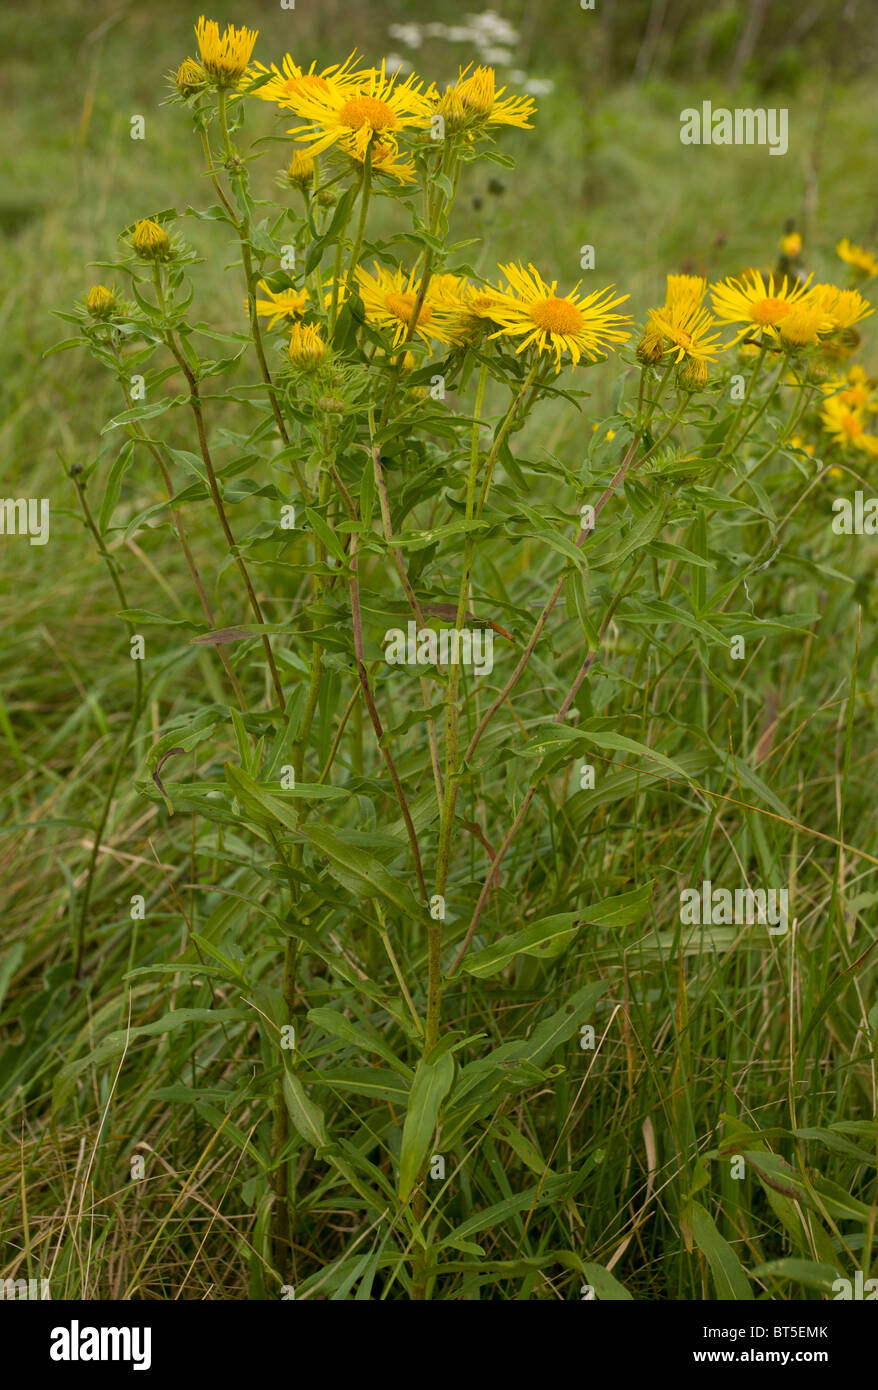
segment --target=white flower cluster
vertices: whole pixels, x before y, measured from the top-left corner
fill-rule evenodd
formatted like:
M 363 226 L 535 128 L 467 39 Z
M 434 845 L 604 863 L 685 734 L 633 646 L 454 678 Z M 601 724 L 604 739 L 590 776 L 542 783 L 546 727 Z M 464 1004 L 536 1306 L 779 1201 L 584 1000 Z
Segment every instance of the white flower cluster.
M 477 51 L 482 62 L 503 64 L 509 62 L 513 55 L 512 50 L 518 41 L 518 31 L 506 20 L 491 10 L 482 13 L 465 15 L 463 24 L 451 25 L 435 22 L 422 25 L 415 23 L 396 24 L 389 26 L 389 35 L 408 48 L 415 49 L 420 47 L 425 39 L 442 39 L 454 43 L 465 43 L 473 46 Z
M 495 67 L 509 67 L 514 58 L 514 49 L 519 40 L 518 32 L 508 21 L 490 9 L 480 14 L 464 15 L 464 24 L 451 25 L 435 22 L 424 24 L 413 23 L 394 24 L 389 27 L 388 34 L 407 49 L 420 49 L 425 39 L 442 39 L 451 43 L 465 43 L 474 48 L 481 63 Z M 509 79 L 530 95 L 541 96 L 549 94 L 555 86 L 550 79 L 531 78 L 524 71 L 516 70 L 509 73 Z M 413 71 L 412 64 L 398 53 L 392 53 L 385 59 L 387 71 L 404 76 Z

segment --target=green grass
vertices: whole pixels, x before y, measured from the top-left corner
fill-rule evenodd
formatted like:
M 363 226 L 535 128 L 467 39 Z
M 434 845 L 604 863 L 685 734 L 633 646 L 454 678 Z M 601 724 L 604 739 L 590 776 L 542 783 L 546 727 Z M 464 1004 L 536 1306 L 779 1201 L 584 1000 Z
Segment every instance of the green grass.
M 592 713 L 625 710 L 627 734 L 691 764 L 697 785 L 652 781 L 598 756 L 599 795 L 575 794 L 559 773 L 510 857 L 483 923 L 484 944 L 521 925 L 528 903 L 607 897 L 654 878 L 656 911 L 649 926 L 591 927 L 558 963 L 521 962 L 514 975 L 450 995 L 446 1023 L 487 1050 L 526 1033 L 596 979 L 608 988 L 591 1012 L 599 1046 L 583 1051 L 574 1030 L 551 1060 L 563 1070 L 510 1096 L 449 1160 L 442 1216 L 485 1253 L 449 1255 L 434 1298 L 570 1298 L 608 1268 L 635 1299 L 716 1299 L 730 1276 L 735 1296 L 799 1299 L 827 1296 L 827 1277 L 772 1262 L 802 1260 L 847 1274 L 873 1266 L 876 1148 L 874 959 L 877 882 L 874 541 L 833 549 L 826 518 L 831 490 L 825 484 L 803 501 L 786 550 L 750 587 L 759 616 L 817 613 L 805 634 L 777 634 L 752 648 L 733 701 L 710 689 L 691 650 L 659 651 L 620 620 L 588 696 Z M 166 722 L 217 692 L 215 667 L 177 636 L 156 638 L 165 657 L 180 656 L 155 687 L 111 809 L 91 900 L 86 974 L 71 976 L 74 925 L 94 834 L 130 708 L 126 633 L 106 567 L 83 525 L 65 466 L 97 457 L 104 421 L 119 409 L 114 387 L 82 353 L 42 356 L 66 331 L 50 314 L 80 297 L 134 216 L 208 201 L 187 122 L 161 100 L 159 78 L 190 50 L 197 7 L 60 5 L 5 17 L 0 32 L 11 76 L 0 179 L 0 221 L 6 236 L 0 367 L 5 493 L 52 498 L 52 541 L 44 550 L 6 539 L 0 547 L 0 785 L 3 789 L 0 1103 L 6 1135 L 0 1167 L 1 1277 L 51 1277 L 53 1297 L 248 1298 L 275 1292 L 267 1262 L 267 1114 L 257 1075 L 266 1061 L 255 1020 L 232 974 L 191 967 L 187 923 L 220 940 L 267 986 L 278 985 L 278 945 L 261 933 L 262 867 L 234 833 L 204 845 L 188 816 L 173 817 L 134 787 L 134 771 Z M 822 280 L 838 273 L 834 242 L 874 238 L 878 209 L 866 160 L 878 108 L 874 83 L 852 80 L 825 93 L 822 72 L 790 95 L 792 150 L 782 161 L 760 150 L 688 151 L 678 143 L 679 110 L 700 100 L 702 87 L 663 79 L 590 93 L 556 53 L 535 132 L 503 138 L 518 164 L 492 195 L 482 174 L 463 190 L 454 232 L 481 244 L 466 253 L 488 275 L 498 260 L 531 260 L 567 287 L 580 278 L 579 246 L 596 247 L 595 282 L 629 290 L 636 316 L 662 297 L 664 273 L 686 268 L 716 276 L 773 263 L 783 222 L 792 215 L 806 232 L 806 264 Z M 310 1297 L 405 1297 L 401 1262 L 378 1263 L 394 1243 L 300 1147 L 294 1239 L 296 1282 Z M 794 890 L 795 938 L 756 939 L 716 926 L 684 952 L 677 930 L 679 877 L 737 883 L 748 874 Z M 114 544 L 130 607 L 192 612 L 185 569 L 163 526 Z M 605 373 L 581 413 L 551 401 L 525 433 L 523 452 L 580 467 L 615 380 Z M 193 274 L 205 315 L 231 330 L 244 324 L 229 238 L 210 223 L 187 221 L 184 231 L 206 260 Z M 300 5 L 301 60 L 386 50 L 380 6 L 324 21 Z M 191 508 L 191 539 L 220 622 L 241 621 L 233 576 L 215 547 L 207 515 Z M 535 541 L 492 552 L 497 582 L 521 606 L 543 597 L 546 554 Z M 331 1069 L 375 1067 L 357 1048 L 312 1029 L 302 1066 L 306 1084 Z M 572 621 L 555 633 L 535 679 L 554 692 L 583 639 Z M 352 916 L 345 944 L 356 977 L 389 970 L 380 941 Z M 300 985 L 309 1009 L 331 1006 L 344 969 L 310 955 Z M 123 523 L 161 495 L 161 482 L 141 458 L 130 473 L 118 518 Z M 372 1114 L 375 1162 L 390 1172 L 400 1135 L 392 1099 Z M 522 777 L 503 758 L 533 714 L 513 707 L 490 747 L 498 780 Z M 344 1089 L 322 1096 L 330 1132 L 363 1143 Z M 719 544 L 726 575 L 755 543 L 730 521 Z M 186 1009 L 207 1010 L 114 1047 L 107 1037 Z M 801 476 L 777 462 L 778 517 L 799 502 Z M 397 1049 L 402 1035 L 359 997 L 360 1024 Z M 405 978 L 422 978 L 423 945 L 396 945 Z M 266 196 L 283 157 L 270 145 L 255 180 Z M 271 12 L 262 55 L 279 48 L 289 19 Z M 543 503 L 574 505 L 553 477 L 540 476 Z M 477 837 L 469 866 L 458 866 L 461 892 L 479 877 Z M 146 115 L 147 140 L 131 142 L 127 126 L 133 113 Z M 866 322 L 863 361 L 874 366 L 875 330 Z M 234 508 L 241 527 L 258 516 L 258 501 Z M 146 920 L 129 917 L 131 895 L 145 895 Z M 747 1157 L 744 1180 L 732 1178 L 732 1154 Z M 131 1181 L 133 1154 L 145 1157 L 145 1178 Z M 282 130 L 260 109 L 251 125 Z

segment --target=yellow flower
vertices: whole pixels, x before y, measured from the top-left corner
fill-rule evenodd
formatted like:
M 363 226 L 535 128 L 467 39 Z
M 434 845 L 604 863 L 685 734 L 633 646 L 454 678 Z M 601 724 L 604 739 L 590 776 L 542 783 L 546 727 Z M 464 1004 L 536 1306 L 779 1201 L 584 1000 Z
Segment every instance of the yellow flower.
M 828 399 L 819 417 L 826 431 L 835 441 L 843 446 L 856 445 L 864 430 L 862 419 L 860 413 L 850 409 L 836 397 Z
M 390 140 L 381 141 L 375 138 L 371 147 L 371 164 L 373 173 L 395 178 L 400 183 L 410 183 L 416 180 L 416 170 L 412 160 L 400 156 L 395 142 Z M 361 155 L 351 149 L 350 156 L 359 164 L 365 164 L 365 152 Z
M 333 85 L 337 90 L 349 85 L 353 88 L 356 82 L 363 74 L 356 75 L 356 54 L 352 53 L 341 65 L 334 64 L 317 73 L 314 64 L 306 71 L 294 62 L 288 53 L 282 60 L 282 70 L 273 65 L 269 68 L 258 62 L 251 65 L 248 75 L 251 79 L 271 73 L 269 79 L 249 95 L 271 102 L 283 109 L 294 109 L 293 99 L 327 93 Z
M 500 268 L 510 285 L 490 310 L 490 317 L 501 326 L 491 337 L 523 337 L 515 352 L 520 353 L 532 345 L 541 353 L 547 352 L 555 356 L 556 372 L 560 372 L 562 354 L 567 350 L 575 366 L 583 355 L 593 362 L 613 348 L 614 344 L 628 342 L 630 318 L 611 311 L 628 299 L 628 295 L 613 297 L 611 287 L 594 292 L 583 299 L 578 296 L 578 284 L 568 296 L 556 295 L 557 282 L 545 283 L 531 263 L 526 271 L 521 265 L 509 264 Z
M 700 390 L 707 384 L 709 373 L 708 363 L 704 360 L 693 358 L 687 358 L 680 373 L 680 379 L 682 384 L 691 391 Z
M 636 354 L 641 363 L 647 366 L 655 366 L 660 362 L 664 354 L 665 348 L 664 337 L 661 330 L 652 322 L 652 311 L 648 317 L 644 332 L 636 349 Z
M 406 339 L 421 289 L 421 280 L 415 278 L 413 272 L 407 276 L 399 267 L 392 271 L 374 262 L 374 273 L 370 273 L 362 266 L 357 268 L 356 275 L 360 295 L 369 321 L 379 328 L 392 330 L 394 348 Z M 425 343 L 433 340 L 446 344 L 451 341 L 453 322 L 452 312 L 444 298 L 435 291 L 431 279 L 419 311 L 415 332 Z
M 501 100 L 505 87 L 497 89 L 495 69 L 480 65 L 470 72 L 470 66 L 460 70 L 458 80 L 440 96 L 435 86 L 430 92 L 437 109 L 451 129 L 460 129 L 470 124 L 481 126 L 502 124 L 532 129 L 530 119 L 536 111 L 535 102 L 529 97 L 511 96 Z
M 260 281 L 257 287 L 269 297 L 265 299 L 256 299 L 255 303 L 257 315 L 269 317 L 268 329 L 273 328 L 278 321 L 286 317 L 297 319 L 304 313 L 307 305 L 307 293 L 290 288 L 276 292 L 271 289 L 266 281 Z
M 454 315 L 452 334 L 453 341 L 457 343 L 472 343 L 491 327 L 497 328 L 500 322 L 492 320 L 492 311 L 503 302 L 504 295 L 493 287 L 470 284 L 467 279 L 451 273 L 433 275 L 430 288 L 436 296 Z
M 206 83 L 206 73 L 199 63 L 188 56 L 180 65 L 176 73 L 175 80 L 178 91 L 182 97 L 187 98 L 195 94 Z
M 836 254 L 857 273 L 865 278 L 878 274 L 878 262 L 873 253 L 856 244 L 851 243 L 848 238 L 843 238 L 836 246 Z
M 741 280 L 729 278 L 710 287 L 714 314 L 722 322 L 743 325 L 734 341 L 752 334 L 778 339 L 778 325 L 790 312 L 793 306 L 808 294 L 807 283 L 791 284 L 786 277 L 776 286 L 773 275 L 764 280 L 760 272 L 754 271 Z
M 715 359 L 724 348 L 718 333 L 710 333 L 716 322 L 706 309 L 688 307 L 686 300 L 682 297 L 677 305 L 658 310 L 651 310 L 649 314 L 646 336 L 653 334 L 667 342 L 674 361 L 678 363 L 685 358 L 691 361 L 705 363 Z
M 102 285 L 96 285 L 91 287 L 86 296 L 86 307 L 88 312 L 92 317 L 100 319 L 107 318 L 116 309 L 116 299 L 114 293 Z
M 172 255 L 172 248 L 170 240 L 163 227 L 155 221 L 150 219 L 145 219 L 137 222 L 131 238 L 131 244 L 135 252 L 144 259 L 157 260 L 166 260 Z
M 294 367 L 303 371 L 316 369 L 324 360 L 327 349 L 318 327 L 298 323 L 293 326 L 288 350 L 291 363 Z
M 666 278 L 667 286 L 664 309 L 685 311 L 700 308 L 706 291 L 706 282 L 705 278 L 684 274 L 668 274 Z
M 808 296 L 792 307 L 789 313 L 779 321 L 779 333 L 784 343 L 792 347 L 803 347 L 817 342 L 819 333 L 824 329 L 826 316 L 820 302 L 812 296 Z
M 823 331 L 832 331 L 852 328 L 854 324 L 874 312 L 868 303 L 857 290 L 841 290 L 831 284 L 822 284 L 814 287 L 812 293 L 816 302 L 820 305 L 826 320 L 826 325 Z
M 800 254 L 802 249 L 803 243 L 801 235 L 796 232 L 791 232 L 782 237 L 779 245 L 783 255 L 790 260 L 797 258 Z
M 878 409 L 878 402 L 874 397 L 876 382 L 868 377 L 862 366 L 855 364 L 849 371 L 840 391 L 840 399 L 846 404 L 854 408 L 859 408 L 874 414 Z
M 813 444 L 806 443 L 803 439 L 801 435 L 796 434 L 789 439 L 789 447 L 806 453 L 812 457 L 814 453 L 814 448 Z
M 347 153 L 363 158 L 367 147 L 375 135 L 382 142 L 394 139 L 397 132 L 429 126 L 431 105 L 421 91 L 421 82 L 412 74 L 400 83 L 395 77 L 387 78 L 383 62 L 380 69 L 357 74 L 349 81 L 338 82 L 331 78 L 325 78 L 325 90 L 317 86 L 292 92 L 285 104 L 309 123 L 294 128 L 289 132 L 308 145 L 313 156 L 337 144 Z
M 195 29 L 202 63 L 206 71 L 219 87 L 234 86 L 248 67 L 258 33 L 245 27 L 237 28 L 229 24 L 221 35 L 216 21 L 208 21 L 201 15 Z
M 304 152 L 296 151 L 293 155 L 287 170 L 287 177 L 293 185 L 303 190 L 309 188 L 313 182 L 314 177 L 315 161 L 311 156 Z

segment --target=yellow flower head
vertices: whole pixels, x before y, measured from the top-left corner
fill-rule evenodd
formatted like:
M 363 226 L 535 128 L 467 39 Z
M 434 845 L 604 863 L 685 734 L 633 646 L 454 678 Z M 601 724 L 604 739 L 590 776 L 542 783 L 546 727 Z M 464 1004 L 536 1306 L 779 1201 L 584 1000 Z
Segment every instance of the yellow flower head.
M 501 99 L 506 87 L 497 88 L 495 69 L 485 66 L 478 66 L 471 73 L 470 66 L 460 70 L 458 80 L 440 96 L 436 88 L 432 88 L 430 94 L 436 104 L 436 109 L 453 131 L 467 126 L 508 125 L 531 129 L 531 117 L 537 109 L 531 97 L 512 96 Z
M 256 299 L 255 303 L 257 315 L 269 317 L 268 329 L 273 328 L 278 321 L 285 318 L 298 319 L 305 311 L 307 304 L 307 293 L 290 288 L 284 289 L 277 292 L 273 291 L 265 280 L 258 283 L 259 290 L 263 291 L 268 299 Z
M 687 358 L 680 372 L 680 381 L 690 391 L 701 390 L 708 383 L 709 371 L 707 361 L 695 358 Z
M 93 318 L 102 319 L 109 317 L 117 307 L 115 295 L 103 285 L 96 285 L 91 287 L 86 296 L 86 307 L 88 312 Z
M 391 270 L 375 262 L 373 274 L 361 266 L 356 271 L 358 287 L 368 321 L 379 328 L 391 331 L 394 348 L 406 340 L 419 299 L 421 283 L 411 272 L 407 277 L 401 268 Z M 414 331 L 424 342 L 437 341 L 446 345 L 452 341 L 453 315 L 446 299 L 435 289 L 431 278 L 419 309 Z
M 193 95 L 204 86 L 207 79 L 205 71 L 200 64 L 188 56 L 180 65 L 176 73 L 175 80 L 178 91 L 182 97 L 187 98 Z
M 874 312 L 869 304 L 857 290 L 841 290 L 831 284 L 822 284 L 814 287 L 812 292 L 815 300 L 820 305 L 826 320 L 825 331 L 832 331 L 849 329 L 862 319 Z
M 416 181 L 416 166 L 410 158 L 400 156 L 396 142 L 391 139 L 383 140 L 374 139 L 371 146 L 371 161 L 372 173 L 394 178 L 400 183 L 410 183 Z M 365 150 L 361 156 L 353 149 L 348 152 L 356 163 L 362 166 L 365 162 Z
M 500 291 L 488 285 L 481 286 L 472 284 L 465 278 L 452 273 L 433 275 L 431 282 L 431 290 L 439 301 L 453 314 L 452 340 L 458 344 L 473 343 L 491 328 L 497 329 L 498 323 L 492 320 L 492 312 L 505 298 Z
M 777 340 L 779 335 L 779 324 L 791 311 L 792 307 L 808 294 L 808 283 L 790 283 L 785 276 L 779 285 L 771 275 L 765 280 L 760 272 L 752 271 L 741 280 L 729 278 L 710 287 L 714 314 L 722 322 L 743 325 L 736 336 L 735 341 L 749 335 L 758 335 L 761 341 L 767 336 Z
M 857 274 L 865 278 L 878 274 L 878 261 L 873 253 L 858 245 L 851 243 L 848 238 L 844 238 L 836 245 L 836 253 Z
M 875 381 L 868 377 L 862 366 L 854 365 L 849 371 L 845 379 L 836 385 L 839 391 L 839 398 L 848 406 L 873 413 L 878 412 L 878 402 L 875 398 Z
M 296 323 L 292 328 L 289 346 L 289 356 L 292 366 L 302 371 L 315 370 L 325 359 L 327 348 L 318 328 L 311 325 Z
M 865 432 L 862 417 L 858 411 L 849 409 L 838 397 L 831 397 L 825 404 L 820 416 L 824 428 L 834 441 L 845 447 L 850 446 L 856 447 L 859 439 Z
M 706 282 L 705 278 L 684 274 L 668 274 L 666 278 L 667 284 L 665 310 L 682 311 L 694 310 L 701 307 L 706 290 Z
M 227 25 L 221 36 L 217 21 L 207 20 L 201 15 L 195 29 L 203 67 L 219 88 L 234 86 L 244 73 L 250 61 L 258 31 Z
M 826 316 L 820 302 L 812 296 L 808 296 L 792 307 L 789 313 L 780 320 L 779 331 L 781 339 L 787 346 L 795 348 L 802 347 L 816 343 L 820 332 L 824 329 Z
M 167 260 L 174 253 L 168 235 L 162 226 L 151 218 L 137 221 L 131 240 L 132 248 L 141 258 L 151 260 Z
M 796 259 L 800 254 L 802 249 L 803 243 L 801 235 L 796 232 L 791 232 L 782 237 L 780 244 L 780 248 L 783 255 L 790 260 Z
M 314 159 L 307 153 L 296 151 L 293 155 L 287 170 L 287 177 L 293 185 L 303 190 L 309 188 L 313 182 L 315 165 Z
M 381 143 L 395 138 L 399 132 L 429 126 L 431 105 L 421 90 L 421 82 L 412 74 L 400 83 L 395 76 L 387 78 L 383 62 L 380 70 L 372 69 L 340 82 L 331 77 L 325 79 L 325 87 L 293 92 L 285 104 L 308 123 L 289 131 L 308 146 L 311 154 L 316 155 L 334 145 L 362 160 L 374 136 Z
M 328 93 L 332 87 L 339 89 L 349 86 L 354 90 L 357 79 L 356 66 L 358 58 L 353 52 L 341 65 L 334 64 L 317 73 L 314 62 L 307 71 L 294 62 L 289 53 L 283 58 L 281 70 L 274 65 L 268 68 L 258 62 L 251 65 L 248 77 L 254 78 L 270 74 L 267 80 L 249 95 L 274 103 L 282 109 L 295 110 L 294 100 Z
M 539 353 L 550 352 L 556 359 L 556 373 L 560 372 L 562 354 L 567 350 L 575 366 L 583 355 L 593 362 L 612 349 L 615 344 L 628 342 L 631 318 L 611 312 L 627 299 L 627 295 L 613 297 L 612 286 L 582 298 L 578 294 L 578 284 L 568 296 L 556 295 L 557 282 L 545 283 L 531 263 L 526 270 L 520 265 L 510 264 L 499 267 L 509 284 L 490 311 L 490 317 L 501 326 L 491 337 L 521 337 L 522 341 L 516 349 L 517 354 L 533 345 Z
M 684 298 L 679 300 L 678 305 L 650 311 L 645 336 L 650 342 L 659 337 L 663 345 L 667 345 L 675 362 L 680 363 L 684 358 L 692 362 L 707 363 L 715 359 L 725 346 L 720 340 L 720 334 L 711 332 L 716 322 L 707 310 L 689 306 Z

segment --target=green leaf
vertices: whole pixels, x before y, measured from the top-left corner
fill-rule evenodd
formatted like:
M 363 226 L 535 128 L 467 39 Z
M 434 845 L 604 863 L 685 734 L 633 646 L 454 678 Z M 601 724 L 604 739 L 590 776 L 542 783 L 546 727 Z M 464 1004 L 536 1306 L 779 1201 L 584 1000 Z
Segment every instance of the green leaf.
M 496 974 L 518 955 L 523 954 L 548 959 L 558 955 L 571 942 L 582 923 L 579 913 L 569 912 L 542 919 L 478 952 L 463 963 L 461 968 L 469 974 L 482 978 Z
M 101 434 L 106 433 L 122 424 L 144 419 L 156 417 L 176 406 L 187 403 L 190 398 L 188 393 L 154 402 L 142 404 L 128 409 L 111 419 L 103 428 Z
M 378 860 L 360 847 L 322 827 L 300 824 L 298 814 L 279 797 L 272 794 L 233 764 L 225 763 L 225 773 L 230 785 L 245 805 L 256 810 L 260 815 L 275 819 L 311 844 L 328 862 L 328 870 L 337 881 L 359 898 L 384 898 L 414 921 L 424 923 L 424 911 L 405 882 L 393 874 Z
M 307 1016 L 310 1022 L 330 1035 L 341 1038 L 361 1052 L 377 1055 L 411 1082 L 413 1072 L 374 1031 L 367 1032 L 335 1008 L 319 1007 L 310 1010 Z
M 751 1278 L 759 1280 L 788 1279 L 803 1287 L 826 1293 L 831 1292 L 834 1281 L 839 1277 L 837 1270 L 827 1265 L 809 1260 L 790 1257 L 771 1261 L 755 1268 L 751 1271 Z
M 411 1090 L 401 1143 L 399 1169 L 399 1197 L 402 1202 L 408 1201 L 417 1179 L 421 1167 L 428 1154 L 435 1131 L 441 1104 L 451 1087 L 454 1077 L 454 1061 L 451 1054 L 446 1053 L 433 1062 L 425 1058 L 418 1063 Z
M 706 1258 L 711 1271 L 718 1298 L 722 1300 L 752 1301 L 753 1296 L 749 1281 L 733 1249 L 721 1235 L 709 1213 L 698 1202 L 690 1201 L 688 1207 L 694 1241 Z
M 134 440 L 129 440 L 122 447 L 113 465 L 109 474 L 98 520 L 98 528 L 102 533 L 106 531 L 113 512 L 118 503 L 124 474 L 131 460 L 134 450 Z
M 325 549 L 341 563 L 345 562 L 345 551 L 338 538 L 323 518 L 316 512 L 309 508 L 304 508 L 305 514 L 314 533 Z
M 322 1109 L 308 1097 L 298 1076 L 286 1069 L 283 1080 L 283 1092 L 287 1107 L 294 1126 L 308 1145 L 316 1150 L 326 1147 L 329 1141 Z
M 632 1296 L 628 1291 L 604 1266 L 591 1262 L 582 1262 L 581 1267 L 582 1272 L 600 1301 L 633 1301 Z

